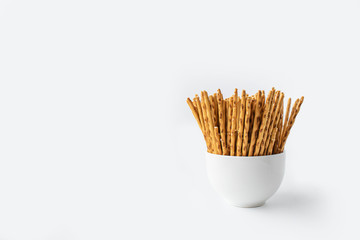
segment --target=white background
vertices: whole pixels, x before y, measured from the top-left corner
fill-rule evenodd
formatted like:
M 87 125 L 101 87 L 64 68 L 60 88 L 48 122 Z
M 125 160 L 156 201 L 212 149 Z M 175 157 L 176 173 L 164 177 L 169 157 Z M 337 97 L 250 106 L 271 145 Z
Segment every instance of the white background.
M 317 0 L 293 1 L 156 1 L 4 1 L 0 2 L 0 240 L 111 239 L 360 239 L 358 216 L 360 212 L 359 136 L 358 84 L 360 77 L 360 2 L 356 0 L 321 1 Z M 287 143 L 287 166 L 285 178 L 278 192 L 262 208 L 242 209 L 226 205 L 209 185 L 206 175 L 203 138 L 185 100 L 204 89 L 211 93 L 220 87 L 228 97 L 235 87 L 253 93 L 259 89 L 269 90 L 273 86 L 284 91 L 287 98 L 305 96 L 305 101 Z

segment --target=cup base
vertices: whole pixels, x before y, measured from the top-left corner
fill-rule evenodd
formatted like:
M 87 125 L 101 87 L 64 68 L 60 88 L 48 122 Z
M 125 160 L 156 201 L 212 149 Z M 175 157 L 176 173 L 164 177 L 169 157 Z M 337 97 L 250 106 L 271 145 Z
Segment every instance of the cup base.
M 230 205 L 241 208 L 254 208 L 263 206 L 265 204 L 265 200 L 264 202 L 262 202 L 251 204 L 240 204 L 228 202 Z

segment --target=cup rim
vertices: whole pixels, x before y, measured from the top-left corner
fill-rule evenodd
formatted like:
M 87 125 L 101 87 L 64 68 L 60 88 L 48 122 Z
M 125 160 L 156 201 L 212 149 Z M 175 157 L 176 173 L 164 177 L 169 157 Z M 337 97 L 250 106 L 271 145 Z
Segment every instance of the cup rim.
M 281 153 L 273 154 L 269 155 L 255 156 L 234 156 L 226 155 L 222 155 L 206 152 L 207 155 L 219 157 L 231 159 L 247 159 L 262 158 L 266 158 L 279 157 L 283 155 L 285 155 L 285 150 Z

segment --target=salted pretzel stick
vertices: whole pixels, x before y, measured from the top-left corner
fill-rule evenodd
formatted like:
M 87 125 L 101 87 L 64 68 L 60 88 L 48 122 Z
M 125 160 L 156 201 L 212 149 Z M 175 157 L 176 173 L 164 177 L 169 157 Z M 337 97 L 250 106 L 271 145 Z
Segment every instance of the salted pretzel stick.
M 283 151 L 285 146 L 286 141 L 290 133 L 290 131 L 295 121 L 296 117 L 300 110 L 300 108 L 304 100 L 304 97 L 303 97 L 299 100 L 298 98 L 295 103 L 296 105 L 292 108 L 296 108 L 295 109 L 293 114 L 291 114 L 287 128 L 284 134 L 284 138 L 282 144 L 281 151 Z
M 234 97 L 233 95 L 234 99 L 233 106 L 231 124 L 231 135 L 230 150 L 230 154 L 231 156 L 235 156 L 236 146 L 236 135 L 237 127 L 236 129 L 237 119 L 237 115 L 238 97 L 238 91 L 235 87 Z
M 219 121 L 218 106 L 217 97 L 217 93 L 214 93 L 213 96 L 214 105 L 215 119 L 216 121 L 214 123 L 215 126 L 219 126 Z
M 215 136 L 216 146 L 216 153 L 220 155 L 222 155 L 221 145 L 220 140 L 220 136 L 218 127 L 214 127 Z
M 211 147 L 208 136 L 207 132 L 206 123 L 205 125 L 204 117 L 203 108 L 199 99 L 199 97 L 196 93 L 194 100 L 195 105 L 199 115 L 200 120 L 202 127 L 204 138 L 206 142 L 207 147 L 208 149 L 211 148 Z
M 281 141 L 280 150 L 282 153 L 283 149 L 283 148 L 285 144 L 285 140 L 286 142 L 285 138 L 287 138 L 286 135 L 289 128 L 289 124 L 290 122 L 293 118 L 296 111 L 296 108 L 300 100 L 298 99 L 296 99 L 295 103 L 294 103 L 292 108 L 291 111 L 289 118 L 287 122 L 286 128 L 283 129 L 283 135 L 281 137 Z
M 278 128 L 276 127 L 272 130 L 271 137 L 269 148 L 268 155 L 271 155 L 273 153 L 273 149 L 276 138 L 277 132 L 278 132 Z
M 242 156 L 248 156 L 248 143 L 250 122 L 251 108 L 251 98 L 248 97 L 246 100 L 246 107 L 245 124 L 243 135 L 242 153 Z
M 275 140 L 276 142 L 277 136 L 277 134 L 279 130 L 279 125 L 280 119 L 283 103 L 283 96 L 280 96 L 280 98 L 278 106 L 279 107 L 276 111 L 276 116 L 273 123 L 271 128 L 269 129 L 269 133 L 272 133 L 274 127 L 278 128 L 278 131 L 274 134 L 276 134 L 275 136 L 271 136 L 271 134 L 268 138 L 269 142 L 266 143 L 265 149 L 265 153 L 268 153 L 269 155 L 270 149 L 270 142 L 273 137 L 275 138 Z M 273 152 L 273 149 L 271 149 L 271 152 Z M 273 145 L 272 148 L 274 147 Z M 274 145 L 275 143 L 274 141 Z
M 238 156 L 242 156 L 242 150 L 243 136 L 244 126 L 246 107 L 246 91 L 244 90 L 242 90 L 242 92 L 240 100 L 240 113 L 238 125 L 239 125 L 237 143 L 237 148 L 236 155 Z
M 264 90 L 260 91 L 262 92 L 261 97 L 262 97 L 261 100 L 261 116 L 263 116 L 265 109 L 265 97 L 266 99 L 265 91 Z
M 208 127 L 210 134 L 209 133 L 209 138 L 211 142 L 212 149 L 214 152 L 216 148 L 215 139 L 214 126 L 212 112 L 209 97 L 206 91 L 204 91 L 203 90 L 202 95 L 204 99 L 205 100 L 203 100 L 205 104 L 206 112 Z
M 289 116 L 291 104 L 291 98 L 289 98 L 287 103 L 286 114 L 285 113 L 284 127 L 282 129 L 281 135 L 281 139 L 283 138 L 284 132 L 287 127 Z
M 217 99 L 219 115 L 219 126 L 221 138 L 222 150 L 223 156 L 226 152 L 226 136 L 225 121 L 224 104 L 222 95 L 220 89 L 218 89 Z
M 200 121 L 202 127 L 201 128 L 204 132 L 205 128 L 204 130 L 204 122 L 202 110 L 199 98 L 199 97 L 196 93 L 194 100 L 195 105 L 198 112 L 199 117 Z
M 273 148 L 272 152 L 275 154 L 279 153 L 280 149 L 279 151 L 279 146 L 281 138 L 281 134 L 283 125 L 283 103 L 281 106 L 280 114 L 280 118 L 278 124 L 278 131 L 277 131 L 275 143 Z
M 213 122 L 214 126 L 217 126 L 217 117 L 216 112 L 215 103 L 213 95 L 210 95 L 209 97 L 211 109 L 212 110 Z
M 251 96 L 251 114 L 250 118 L 249 135 L 249 148 L 250 146 L 252 131 L 254 123 L 255 113 L 256 98 L 253 94 L 253 96 Z
M 199 126 L 202 132 L 203 132 L 203 130 L 200 120 L 198 113 L 195 108 L 193 104 L 193 103 L 190 98 L 187 98 L 187 103 L 189 106 Z
M 280 118 L 280 114 L 281 106 L 283 105 L 284 93 L 282 93 L 281 92 L 280 97 L 277 102 L 277 105 L 275 110 L 274 117 L 273 117 L 271 122 L 270 125 L 268 132 L 269 133 L 265 144 L 265 153 L 269 151 L 268 150 L 270 144 L 271 136 L 272 138 L 271 134 L 273 130 L 273 128 L 278 126 L 278 122 Z
M 261 142 L 262 144 L 264 133 L 265 127 L 270 116 L 270 112 L 271 102 L 273 96 L 274 90 L 271 90 L 268 95 L 265 104 L 265 109 L 263 114 L 260 128 L 259 133 L 256 144 L 254 154 L 254 156 L 258 156 L 260 152 Z
M 269 134 L 271 134 L 271 132 L 269 132 L 270 124 L 270 123 L 274 121 L 275 110 L 277 106 L 279 98 L 280 91 L 276 91 L 274 96 L 276 96 L 271 100 L 273 100 L 271 104 L 270 117 L 267 122 L 265 128 L 264 132 L 263 141 L 262 140 L 260 151 L 260 155 L 264 155 L 266 154 L 265 149 L 265 145 Z
M 209 125 L 209 121 L 207 115 L 206 106 L 203 92 L 201 92 L 201 102 L 200 102 L 202 110 L 204 122 L 204 127 L 207 144 L 208 150 L 208 152 L 213 153 L 214 149 L 212 145 L 211 133 L 210 130 Z
M 227 145 L 229 149 L 230 152 L 231 135 L 231 124 L 233 108 L 233 97 L 230 97 L 229 100 L 228 108 L 227 111 L 228 109 L 227 120 Z
M 255 148 L 256 141 L 259 130 L 259 129 L 261 122 L 261 108 L 262 102 L 261 104 L 262 99 L 262 95 L 260 89 L 257 94 L 256 104 L 255 107 L 255 111 L 254 124 L 252 129 L 251 138 L 251 142 L 250 144 L 248 156 L 253 156 L 253 155 Z

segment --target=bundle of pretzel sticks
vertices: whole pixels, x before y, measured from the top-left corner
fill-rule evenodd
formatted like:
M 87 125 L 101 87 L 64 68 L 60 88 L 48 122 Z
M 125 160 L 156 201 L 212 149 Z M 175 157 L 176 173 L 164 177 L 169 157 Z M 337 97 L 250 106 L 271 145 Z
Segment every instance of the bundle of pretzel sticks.
M 239 97 L 237 88 L 233 95 L 229 98 L 224 99 L 220 89 L 210 97 L 206 91 L 201 91 L 201 99 L 197 94 L 193 100 L 187 97 L 187 102 L 201 130 L 207 145 L 207 151 L 214 154 L 236 156 L 260 156 L 280 153 L 284 151 L 286 141 L 294 124 L 297 115 L 304 100 L 304 96 L 296 100 L 291 108 L 291 98 L 288 99 L 286 109 L 285 117 L 283 116 L 284 108 L 284 92 L 276 91 L 273 87 L 266 97 L 264 91 L 260 90 L 254 95 L 249 96 L 244 89 Z

